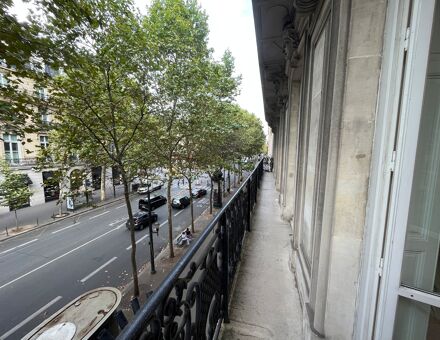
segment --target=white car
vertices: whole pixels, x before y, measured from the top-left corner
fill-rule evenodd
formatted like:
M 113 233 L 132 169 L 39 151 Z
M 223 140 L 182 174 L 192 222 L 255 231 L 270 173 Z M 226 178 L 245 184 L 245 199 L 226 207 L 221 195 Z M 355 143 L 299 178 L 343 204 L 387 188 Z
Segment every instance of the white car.
M 150 193 L 161 189 L 163 185 L 163 182 L 155 180 L 154 181 L 148 182 L 143 182 L 140 186 L 137 191 L 138 194 L 147 194 L 149 190 Z

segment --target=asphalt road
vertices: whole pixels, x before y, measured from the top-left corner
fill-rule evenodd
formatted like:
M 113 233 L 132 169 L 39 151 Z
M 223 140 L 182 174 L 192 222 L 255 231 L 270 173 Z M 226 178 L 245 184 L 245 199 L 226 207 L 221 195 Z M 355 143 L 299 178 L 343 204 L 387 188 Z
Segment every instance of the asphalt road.
M 73 299 L 87 291 L 102 286 L 121 286 L 131 279 L 130 255 L 131 251 L 129 232 L 125 226 L 127 215 L 126 205 L 119 201 L 86 213 L 76 218 L 70 218 L 12 239 L 0 243 L 0 339 L 19 339 L 49 316 Z M 154 234 L 154 246 L 156 256 L 167 243 L 167 204 L 155 210 L 160 226 L 159 235 Z M 150 260 L 148 228 L 136 232 L 138 268 Z M 175 236 L 190 224 L 190 207 L 183 210 L 173 210 L 173 227 Z M 207 195 L 196 200 L 194 206 L 195 217 L 199 216 L 209 205 L 209 191 Z M 137 211 L 138 195 L 131 198 L 133 211 Z M 173 195 L 185 190 L 174 185 Z M 154 193 L 166 196 L 166 187 Z M 202 179 L 202 187 L 206 187 L 206 179 Z

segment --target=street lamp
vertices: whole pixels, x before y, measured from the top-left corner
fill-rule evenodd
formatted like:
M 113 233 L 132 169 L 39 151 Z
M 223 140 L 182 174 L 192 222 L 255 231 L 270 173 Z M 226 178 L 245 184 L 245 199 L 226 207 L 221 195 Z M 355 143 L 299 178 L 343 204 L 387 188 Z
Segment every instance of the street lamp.
M 150 192 L 151 182 L 147 182 L 147 188 L 148 188 L 147 192 L 148 206 L 149 220 L 148 224 L 149 228 L 149 239 L 150 252 L 151 270 L 151 274 L 155 274 L 156 272 L 155 268 L 154 255 L 153 235 L 152 220 L 151 214 L 152 210 L 151 209 Z M 157 235 L 159 231 L 158 227 L 155 232 Z

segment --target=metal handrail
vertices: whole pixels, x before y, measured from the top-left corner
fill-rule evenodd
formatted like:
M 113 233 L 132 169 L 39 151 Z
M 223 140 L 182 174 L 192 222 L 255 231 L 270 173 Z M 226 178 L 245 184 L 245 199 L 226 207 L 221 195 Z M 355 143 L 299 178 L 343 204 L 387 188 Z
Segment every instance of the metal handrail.
M 176 282 L 193 259 L 194 256 L 200 249 L 222 218 L 226 212 L 234 204 L 237 197 L 241 194 L 245 187 L 250 188 L 250 184 L 253 179 L 258 183 L 261 178 L 262 171 L 262 161 L 260 161 L 249 176 L 241 185 L 224 207 L 217 213 L 199 237 L 194 242 L 176 264 L 171 271 L 162 282 L 156 291 L 150 296 L 146 302 L 136 314 L 133 319 L 121 332 L 117 339 L 123 340 L 136 339 L 146 326 L 145 322 L 149 320 L 160 306 L 164 299 L 166 299 L 173 288 Z

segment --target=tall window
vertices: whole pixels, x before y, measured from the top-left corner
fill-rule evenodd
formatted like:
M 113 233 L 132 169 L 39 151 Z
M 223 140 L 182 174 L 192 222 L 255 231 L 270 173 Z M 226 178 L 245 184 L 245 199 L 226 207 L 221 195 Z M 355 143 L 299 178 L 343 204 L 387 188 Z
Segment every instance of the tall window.
M 48 93 L 46 88 L 36 88 L 35 91 L 36 96 L 40 99 L 43 100 L 47 100 L 48 98 Z
M 41 118 L 41 122 L 44 124 L 48 124 L 50 123 L 49 119 L 49 115 L 47 109 L 45 108 L 41 108 L 40 106 L 39 111 Z
M 8 163 L 10 163 L 14 164 L 19 162 L 19 141 L 17 135 L 11 134 L 4 134 L 3 136 L 4 142 L 5 158 Z
M 3 73 L 0 73 L 0 87 L 3 87 L 7 85 L 8 84 L 8 80 L 7 79 Z
M 45 149 L 49 146 L 48 137 L 48 136 L 43 135 L 41 136 L 40 137 L 40 145 L 41 149 Z

